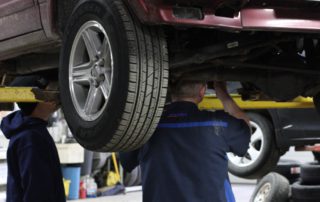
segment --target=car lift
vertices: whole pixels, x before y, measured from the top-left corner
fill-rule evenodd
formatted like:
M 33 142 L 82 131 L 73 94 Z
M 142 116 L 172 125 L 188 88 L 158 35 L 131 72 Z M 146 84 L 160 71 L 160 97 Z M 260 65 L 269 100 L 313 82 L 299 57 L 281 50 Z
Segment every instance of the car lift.
M 0 87 L 0 103 L 25 102 L 34 102 L 51 101 L 55 101 L 59 100 L 59 92 L 51 90 L 43 90 L 38 88 L 26 87 Z M 312 98 L 308 98 L 298 97 L 292 101 L 288 102 L 262 101 L 243 101 L 240 95 L 236 94 L 231 94 L 232 97 L 239 106 L 243 109 L 263 109 L 286 108 L 314 108 Z M 200 109 L 212 110 L 216 110 L 223 109 L 223 106 L 219 99 L 214 95 L 206 95 L 203 101 L 199 105 Z M 320 145 L 315 145 L 313 146 L 308 146 L 300 147 L 296 148 L 296 151 L 320 151 Z
M 237 94 L 231 94 L 231 96 L 236 103 L 238 104 L 241 109 L 265 109 L 286 108 L 314 108 L 313 99 L 309 97 L 307 98 L 302 97 L 298 97 L 293 100 L 289 102 L 285 102 L 265 101 L 249 101 L 251 100 L 246 101 L 242 100 L 241 95 Z M 199 108 L 201 109 L 212 110 L 223 109 L 223 106 L 220 100 L 214 95 L 206 95 L 203 101 L 199 104 Z
M 26 87 L 0 87 L 0 103 L 24 102 L 33 102 L 50 101 L 54 101 L 59 100 L 59 92 L 57 91 L 47 90 L 43 90 L 38 88 Z
M 59 99 L 59 92 L 50 90 L 43 90 L 38 88 L 26 87 L 0 87 L 0 103 L 19 102 L 33 102 L 50 101 L 54 101 Z M 308 98 L 298 97 L 292 101 L 288 102 L 263 101 L 243 101 L 240 95 L 236 94 L 231 94 L 232 97 L 239 106 L 243 109 L 260 109 L 283 108 L 314 108 L 313 101 L 312 103 L 312 98 Z M 202 109 L 212 110 L 217 109 L 223 109 L 223 106 L 219 99 L 214 95 L 206 95 L 203 101 L 199 104 L 199 108 Z

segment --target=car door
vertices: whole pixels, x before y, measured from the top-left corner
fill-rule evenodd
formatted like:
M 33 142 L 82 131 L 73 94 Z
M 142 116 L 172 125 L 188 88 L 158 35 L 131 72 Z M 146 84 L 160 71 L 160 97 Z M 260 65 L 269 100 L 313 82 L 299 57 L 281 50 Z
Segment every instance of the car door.
M 31 0 L 0 0 L 0 42 L 10 38 L 13 38 L 19 36 L 36 31 L 42 29 L 40 18 L 39 7 L 35 2 L 37 1 Z
M 310 144 L 320 143 L 320 116 L 315 109 L 274 109 L 269 111 L 273 118 L 274 125 L 277 132 L 277 142 L 280 147 L 290 146 L 294 145 L 298 146 L 302 146 Z

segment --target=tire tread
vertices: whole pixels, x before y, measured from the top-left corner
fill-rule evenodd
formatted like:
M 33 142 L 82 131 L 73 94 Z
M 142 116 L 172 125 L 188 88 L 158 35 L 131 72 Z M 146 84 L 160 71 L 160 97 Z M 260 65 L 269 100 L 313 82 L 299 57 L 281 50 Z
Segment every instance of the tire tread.
M 105 151 L 127 151 L 136 149 L 143 145 L 152 135 L 160 119 L 166 99 L 168 82 L 168 60 L 167 47 L 164 35 L 159 29 L 147 27 L 140 24 L 130 13 L 126 8 L 124 4 L 121 0 L 117 0 L 113 2 L 120 14 L 126 31 L 129 48 L 129 60 L 130 64 L 129 77 L 129 91 L 124 111 L 119 127 L 109 143 L 108 143 L 100 150 Z

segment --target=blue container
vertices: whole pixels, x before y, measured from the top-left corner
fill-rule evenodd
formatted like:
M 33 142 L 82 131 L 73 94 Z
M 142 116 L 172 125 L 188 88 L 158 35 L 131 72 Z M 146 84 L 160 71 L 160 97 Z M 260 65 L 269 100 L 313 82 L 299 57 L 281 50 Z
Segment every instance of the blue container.
M 63 175 L 64 178 L 71 181 L 69 191 L 69 195 L 66 197 L 70 200 L 80 199 L 79 198 L 80 178 L 80 166 L 65 166 L 67 167 L 62 167 L 62 171 Z

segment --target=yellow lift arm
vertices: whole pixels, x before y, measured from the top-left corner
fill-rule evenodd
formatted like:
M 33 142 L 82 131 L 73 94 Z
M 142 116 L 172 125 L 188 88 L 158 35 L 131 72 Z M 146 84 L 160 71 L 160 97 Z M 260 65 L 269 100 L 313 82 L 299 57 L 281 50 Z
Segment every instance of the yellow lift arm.
M 43 90 L 37 88 L 27 87 L 0 87 L 0 103 L 19 102 L 33 102 L 50 101 L 54 101 L 59 99 L 59 91 Z
M 59 99 L 59 91 L 43 90 L 37 88 L 27 87 L 0 87 L 0 103 L 17 102 L 32 102 L 51 101 Z M 298 97 L 292 101 L 288 102 L 261 101 L 243 101 L 240 95 L 236 94 L 231 94 L 232 97 L 239 106 L 243 109 L 259 109 L 282 108 L 314 108 L 313 102 L 311 98 Z M 199 104 L 199 108 L 202 109 L 212 110 L 217 109 L 223 109 L 222 103 L 220 101 L 215 95 L 206 95 L 203 101 Z
M 297 98 L 291 101 L 287 102 L 264 101 L 244 101 L 242 100 L 240 95 L 236 94 L 232 94 L 231 96 L 239 106 L 240 108 L 245 109 L 262 109 L 283 108 L 314 108 L 314 106 L 312 98 L 297 97 Z M 210 110 L 223 109 L 223 106 L 220 100 L 214 95 L 207 95 L 203 101 L 199 104 L 199 108 L 202 109 Z

